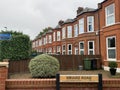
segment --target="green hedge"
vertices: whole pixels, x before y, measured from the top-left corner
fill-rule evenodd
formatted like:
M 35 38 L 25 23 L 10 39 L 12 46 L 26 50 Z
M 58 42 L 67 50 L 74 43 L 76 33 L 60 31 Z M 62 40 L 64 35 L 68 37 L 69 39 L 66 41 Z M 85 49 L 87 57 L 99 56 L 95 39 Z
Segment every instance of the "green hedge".
M 0 41 L 0 60 L 6 59 L 15 60 L 28 59 L 30 56 L 31 47 L 31 43 L 29 37 L 30 36 L 24 35 L 13 35 L 11 39 L 10 40 L 6 40 Z

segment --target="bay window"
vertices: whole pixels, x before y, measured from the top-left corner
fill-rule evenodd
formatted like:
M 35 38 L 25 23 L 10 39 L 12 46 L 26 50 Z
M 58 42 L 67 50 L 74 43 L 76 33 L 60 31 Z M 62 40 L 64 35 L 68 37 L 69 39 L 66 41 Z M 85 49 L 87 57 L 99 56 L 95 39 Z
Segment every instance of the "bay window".
M 61 50 L 61 47 L 59 46 L 57 46 L 57 54 L 60 54 Z
M 77 37 L 78 35 L 78 24 L 75 24 L 74 27 L 74 37 Z
M 68 55 L 71 55 L 72 53 L 72 44 L 68 44 Z
M 72 38 L 72 26 L 67 26 L 67 38 Z
M 57 41 L 60 41 L 60 31 L 57 31 Z
M 53 36 L 53 41 L 57 40 L 56 39 L 56 36 L 54 31 Z
M 94 55 L 94 41 L 88 41 L 88 55 Z
M 65 27 L 63 28 L 62 29 L 62 39 L 65 39 L 66 37 L 66 31 Z
M 116 5 L 112 4 L 110 5 L 105 8 L 106 20 L 106 26 L 111 25 L 115 23 L 115 6 Z
M 116 60 L 116 37 L 114 36 L 112 37 L 107 37 L 107 59 L 110 60 Z
M 88 16 L 87 19 L 87 31 L 89 32 L 93 32 L 94 30 L 94 16 Z
M 79 20 L 79 34 L 85 33 L 84 32 L 84 18 L 83 18 Z
M 79 43 L 79 51 L 80 55 L 84 55 L 84 42 L 83 41 Z
M 66 46 L 64 45 L 62 45 L 62 54 L 65 55 L 66 53 Z
M 53 36 L 49 35 L 49 43 L 52 43 L 52 37 Z

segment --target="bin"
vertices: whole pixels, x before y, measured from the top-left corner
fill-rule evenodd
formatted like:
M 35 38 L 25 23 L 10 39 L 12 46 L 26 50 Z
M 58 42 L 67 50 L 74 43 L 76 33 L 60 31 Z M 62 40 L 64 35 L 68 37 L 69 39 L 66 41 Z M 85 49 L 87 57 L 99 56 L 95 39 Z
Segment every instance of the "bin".
M 91 70 L 91 60 L 89 59 L 84 59 L 84 69 L 87 70 Z
M 79 70 L 83 70 L 83 66 L 81 65 L 79 65 Z
M 92 70 L 96 70 L 97 68 L 97 59 L 91 59 L 91 68 Z

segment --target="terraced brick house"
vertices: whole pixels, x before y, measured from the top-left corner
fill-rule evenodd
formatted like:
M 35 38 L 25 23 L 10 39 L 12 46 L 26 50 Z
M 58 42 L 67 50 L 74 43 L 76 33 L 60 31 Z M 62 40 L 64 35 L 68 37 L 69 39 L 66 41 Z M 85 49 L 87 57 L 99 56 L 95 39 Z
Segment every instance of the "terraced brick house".
M 52 30 L 44 35 L 40 36 L 40 37 L 33 40 L 33 50 L 37 50 L 39 52 L 43 51 L 42 52 L 46 53 L 47 51 L 44 50 L 48 50 L 50 53 L 59 54 L 57 53 L 62 54 L 72 55 L 70 54 L 77 55 L 101 55 L 102 57 L 102 64 L 104 69 L 106 70 L 110 69 L 108 67 L 108 61 L 115 61 L 117 62 L 119 67 L 118 67 L 117 71 L 120 72 L 120 41 L 119 43 L 120 37 L 120 0 L 104 0 L 104 1 L 98 4 L 98 8 L 96 9 L 79 7 L 77 11 L 77 14 L 75 18 L 73 19 L 68 19 L 64 21 L 60 21 L 57 26 L 57 27 Z M 52 40 L 50 44 L 43 44 L 45 41 L 42 39 L 47 36 L 50 38 L 53 38 L 50 40 Z M 47 35 L 51 35 L 51 37 L 50 37 Z

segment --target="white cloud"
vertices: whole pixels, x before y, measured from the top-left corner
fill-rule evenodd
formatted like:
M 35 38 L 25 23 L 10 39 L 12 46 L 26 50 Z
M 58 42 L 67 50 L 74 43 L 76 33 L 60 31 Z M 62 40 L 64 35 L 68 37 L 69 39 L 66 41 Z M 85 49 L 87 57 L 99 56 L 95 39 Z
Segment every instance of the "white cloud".
M 76 11 L 79 6 L 86 7 L 97 8 L 97 3 L 98 3 L 104 0 L 100 0 L 67 0 L 0 0 L 0 29 L 4 30 L 4 27 L 8 27 L 9 30 L 14 30 L 21 31 L 26 34 L 29 34 L 32 40 L 43 28 L 50 26 L 55 27 L 60 19 L 64 20 L 68 18 L 75 18 L 76 14 Z

